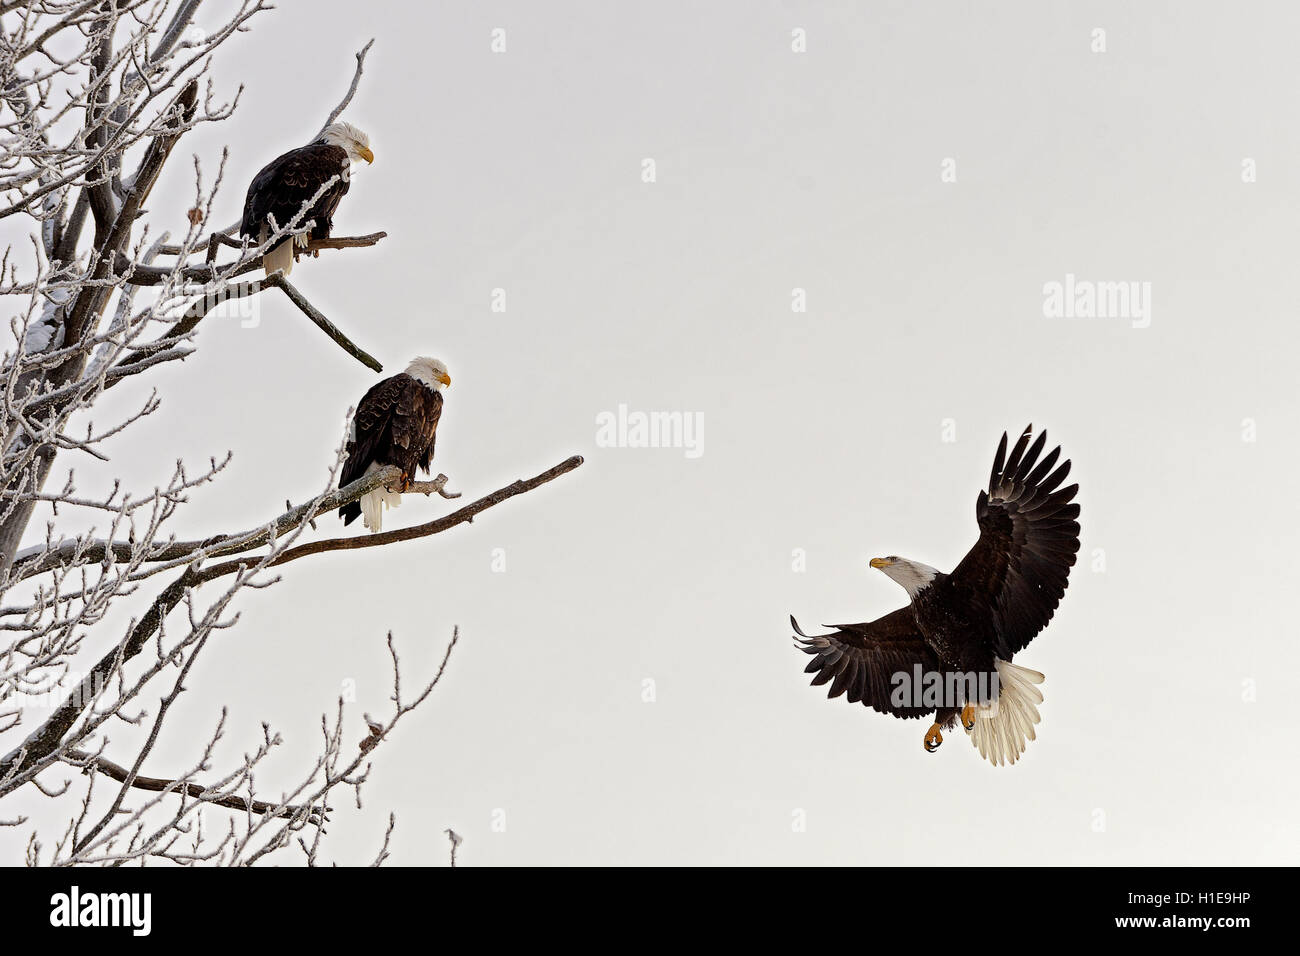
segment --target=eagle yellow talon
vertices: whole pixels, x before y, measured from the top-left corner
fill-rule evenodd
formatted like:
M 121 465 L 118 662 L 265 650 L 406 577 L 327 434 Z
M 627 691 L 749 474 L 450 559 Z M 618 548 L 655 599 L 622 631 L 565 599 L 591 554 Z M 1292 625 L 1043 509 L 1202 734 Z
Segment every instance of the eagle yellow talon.
M 961 714 L 961 720 L 964 727 L 967 732 L 971 732 L 975 725 L 975 706 L 968 704 L 963 707 Z
M 935 752 L 943 742 L 940 724 L 934 723 L 924 736 L 924 746 L 927 752 Z

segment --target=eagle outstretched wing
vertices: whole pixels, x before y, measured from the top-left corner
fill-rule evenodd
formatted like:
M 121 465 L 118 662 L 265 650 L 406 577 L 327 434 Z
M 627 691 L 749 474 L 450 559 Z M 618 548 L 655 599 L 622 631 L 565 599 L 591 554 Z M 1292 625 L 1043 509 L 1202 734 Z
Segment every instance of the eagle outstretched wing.
M 940 661 L 917 630 L 910 608 L 902 608 L 871 622 L 837 626 L 834 633 L 810 636 L 803 633 L 792 615 L 791 624 L 797 634 L 796 647 L 813 657 L 804 672 L 816 674 L 811 682 L 814 686 L 832 682 L 827 696 L 833 698 L 845 694 L 849 702 L 859 702 L 877 711 L 903 718 L 918 718 L 934 712 L 935 707 L 897 706 L 891 700 L 894 673 L 906 673 L 910 681 L 918 663 L 923 674 L 941 671 Z
M 951 583 L 984 602 L 994 624 L 994 652 L 1007 661 L 1049 623 L 1064 593 L 1070 568 L 1075 564 L 1079 546 L 1079 504 L 1072 503 L 1079 485 L 1058 488 L 1071 469 L 1069 460 L 1052 470 L 1061 454 L 1059 446 L 1038 461 L 1046 442 L 1046 431 L 1029 445 L 1032 426 L 1028 426 L 1007 456 L 1008 435 L 1004 432 L 996 454 L 987 491 L 978 493 L 976 514 L 981 537 L 951 574 Z

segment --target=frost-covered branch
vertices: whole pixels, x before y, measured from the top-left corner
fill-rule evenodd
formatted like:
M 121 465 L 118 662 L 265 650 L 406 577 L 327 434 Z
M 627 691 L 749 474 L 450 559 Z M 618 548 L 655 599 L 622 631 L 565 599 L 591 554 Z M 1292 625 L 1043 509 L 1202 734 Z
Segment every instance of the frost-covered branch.
M 244 191 L 226 182 L 226 151 L 177 166 L 180 141 L 204 124 L 236 122 L 242 89 L 228 71 L 227 42 L 243 43 L 254 18 L 273 8 L 264 0 L 236 0 L 196 21 L 201 0 L 0 0 L 0 216 L 16 239 L 0 251 L 0 298 L 10 304 L 9 339 L 0 358 L 0 784 L 0 826 L 29 826 L 32 801 L 53 801 L 67 824 L 51 834 L 37 825 L 26 847 L 29 864 L 254 863 L 295 845 L 309 864 L 318 861 L 329 796 L 341 787 L 360 793 L 375 753 L 397 720 L 427 698 L 443 669 L 408 703 L 391 634 L 387 646 L 394 665 L 392 712 L 378 721 L 338 710 L 322 720 L 320 742 L 306 742 L 309 773 L 274 785 L 269 759 L 286 741 L 272 728 L 230 728 L 225 710 L 205 726 L 178 726 L 179 701 L 188 686 L 203 679 L 209 651 L 236 622 L 239 598 L 278 581 L 274 567 L 305 555 L 317 518 L 398 477 L 394 468 L 335 489 L 343 457 L 341 441 L 318 495 L 255 528 L 190 540 L 173 532 L 194 494 L 215 494 L 231 453 L 201 463 L 171 462 L 142 490 L 119 480 L 86 490 L 76 471 L 80 461 L 110 462 L 120 437 L 161 408 L 152 373 L 194 354 L 201 324 L 218 320 L 224 305 L 277 288 L 287 301 L 265 298 L 303 313 L 350 357 L 378 371 L 381 366 L 299 289 L 278 273 L 262 280 L 265 252 L 288 238 L 310 236 L 312 208 L 333 180 L 255 242 L 212 224 L 233 217 Z M 178 173 L 193 184 L 184 208 L 155 208 L 155 185 Z M 385 234 L 304 241 L 308 253 L 374 246 Z M 369 42 L 357 54 L 348 88 L 325 122 L 337 120 L 359 89 Z M 168 734 L 192 744 L 188 765 L 159 767 Z M 141 392 L 128 403 L 100 404 L 106 391 L 125 382 Z M 454 498 L 441 475 L 408 491 Z M 241 760 L 220 759 L 219 744 L 249 739 Z M 519 491 L 479 500 L 447 528 Z M 391 818 L 375 864 L 387 858 L 395 821 Z M 173 236 L 154 225 L 187 224 Z

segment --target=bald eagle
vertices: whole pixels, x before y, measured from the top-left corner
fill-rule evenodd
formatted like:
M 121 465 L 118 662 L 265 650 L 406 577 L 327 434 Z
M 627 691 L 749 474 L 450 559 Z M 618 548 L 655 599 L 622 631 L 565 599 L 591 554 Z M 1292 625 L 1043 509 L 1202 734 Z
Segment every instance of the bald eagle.
M 404 372 L 385 379 L 368 390 L 359 403 L 350 431 L 346 458 L 340 479 L 340 488 L 384 466 L 397 466 L 403 471 L 396 487 L 377 489 L 338 509 L 345 526 L 364 513 L 364 526 L 373 532 L 381 531 L 384 506 L 399 507 L 402 493 L 413 483 L 417 466 L 428 472 L 434 452 L 436 431 L 443 407 L 441 388 L 451 383 L 445 364 L 428 356 L 414 358 Z
M 313 228 L 295 239 L 285 239 L 266 252 L 263 259 L 266 276 L 280 269 L 286 277 L 291 273 L 297 252 L 294 245 L 305 246 L 310 239 L 329 238 L 333 216 L 349 187 L 351 164 L 362 159 L 371 164 L 374 159 L 367 135 L 351 123 L 334 123 L 326 128 L 318 139 L 307 145 L 282 154 L 267 165 L 254 177 L 248 189 L 240 230 L 241 235 L 261 244 L 272 234 L 270 219 L 273 215 L 277 229 L 283 229 L 302 211 L 304 204 L 315 200 L 295 226 L 295 232 L 313 221 Z M 323 186 L 336 176 L 336 180 L 317 197 Z
M 1041 432 L 1031 446 L 1031 425 L 1007 455 L 1008 437 L 1004 432 L 995 456 L 988 488 L 976 500 L 979 540 L 949 575 L 916 561 L 894 556 L 871 559 L 870 564 L 906 589 L 911 604 L 871 622 L 836 626 L 833 633 L 807 636 L 791 616 L 797 647 L 813 657 L 804 672 L 814 674 L 812 685 L 831 683 L 828 697 L 839 696 L 903 719 L 936 715 L 922 743 L 932 753 L 942 744 L 941 728 L 951 728 L 958 717 L 981 755 L 996 765 L 1015 762 L 1035 735 L 1043 674 L 1010 662 L 1050 621 L 1062 597 L 1079 548 L 1077 484 L 1059 487 L 1071 469 L 1068 459 L 1057 467 L 1059 446 L 1040 459 L 1047 437 Z

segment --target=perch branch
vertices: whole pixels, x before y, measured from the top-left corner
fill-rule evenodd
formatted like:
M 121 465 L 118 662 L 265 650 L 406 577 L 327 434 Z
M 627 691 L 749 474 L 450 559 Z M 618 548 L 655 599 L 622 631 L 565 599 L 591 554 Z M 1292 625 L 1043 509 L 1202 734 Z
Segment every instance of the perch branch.
M 233 535 L 220 534 L 204 539 L 169 543 L 151 552 L 142 560 L 150 562 L 162 562 L 227 556 L 262 546 L 305 520 L 310 520 L 360 498 L 371 490 L 396 480 L 401 474 L 396 466 L 374 472 L 324 496 L 314 508 L 309 504 L 292 507 L 268 524 Z M 15 562 L 15 574 L 21 567 L 28 573 L 39 573 L 57 568 L 78 560 L 102 561 L 109 552 L 115 561 L 130 561 L 140 545 L 127 541 L 106 542 L 102 540 L 86 541 L 71 540 L 49 549 L 42 545 L 33 546 L 20 553 Z
M 445 486 L 449 479 L 445 474 L 440 474 L 435 478 L 429 481 L 415 481 L 408 486 L 405 493 L 411 494 L 418 493 L 423 494 L 427 497 L 431 494 L 436 493 L 445 499 L 453 499 L 461 497 L 461 492 L 450 492 L 446 490 Z
M 402 473 L 395 465 L 371 473 L 310 503 L 289 508 L 270 523 L 233 535 L 217 535 L 202 539 L 169 543 L 149 553 L 142 559 L 149 563 L 217 558 L 240 553 L 262 546 L 290 529 L 357 500 L 376 488 L 394 483 Z M 15 560 L 13 573 L 24 577 L 54 570 L 76 561 L 101 562 L 109 553 L 115 561 L 128 561 L 134 558 L 139 545 L 128 541 L 101 541 L 67 540 L 52 548 L 37 544 L 20 553 Z M 458 498 L 462 493 L 445 491 L 447 477 L 441 474 L 429 481 L 413 482 L 409 493 L 438 494 L 444 498 Z M 569 471 L 583 463 L 579 455 L 555 467 Z M 0 492 L 0 502 L 6 496 Z
M 129 284 L 141 286 L 159 285 L 176 278 L 204 282 L 235 278 L 263 267 L 262 255 L 222 264 L 213 262 L 180 268 L 164 266 L 145 266 L 133 264 L 125 255 L 119 254 L 117 261 L 117 270 Z M 387 237 L 387 232 L 382 230 L 374 233 L 357 236 L 309 240 L 304 248 L 307 253 L 323 250 L 370 247 Z M 218 244 L 243 249 L 243 242 L 222 235 Z M 184 250 L 174 246 L 162 246 L 160 254 L 179 254 Z M 218 240 L 215 233 L 209 243 Z
M 339 550 L 349 550 L 376 547 L 438 534 L 460 524 L 470 522 L 480 513 L 515 496 L 523 494 L 574 470 L 584 462 L 582 456 L 574 456 L 530 479 L 516 481 L 444 517 L 412 527 L 360 536 L 343 537 L 308 543 L 288 549 L 268 563 L 267 567 L 276 567 L 308 555 Z M 196 571 L 195 584 L 236 572 L 250 563 L 247 559 L 236 559 Z

